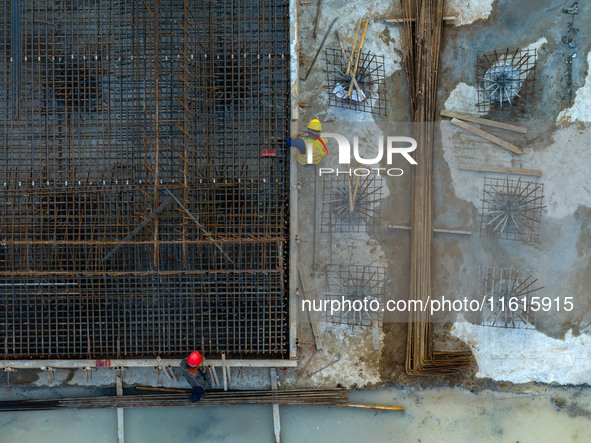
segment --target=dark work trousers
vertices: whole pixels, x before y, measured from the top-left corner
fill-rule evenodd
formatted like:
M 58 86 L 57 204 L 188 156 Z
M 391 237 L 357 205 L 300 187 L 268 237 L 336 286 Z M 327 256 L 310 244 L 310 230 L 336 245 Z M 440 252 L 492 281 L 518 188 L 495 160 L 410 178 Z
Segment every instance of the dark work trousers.
M 191 397 L 191 402 L 195 402 L 200 400 L 202 396 L 205 391 L 205 387 L 209 387 L 210 383 L 205 369 L 200 366 L 197 370 L 197 374 L 194 376 L 189 373 L 189 368 L 191 367 L 187 364 L 186 359 L 181 362 L 181 367 L 182 373 L 187 382 L 192 386 L 193 390 Z

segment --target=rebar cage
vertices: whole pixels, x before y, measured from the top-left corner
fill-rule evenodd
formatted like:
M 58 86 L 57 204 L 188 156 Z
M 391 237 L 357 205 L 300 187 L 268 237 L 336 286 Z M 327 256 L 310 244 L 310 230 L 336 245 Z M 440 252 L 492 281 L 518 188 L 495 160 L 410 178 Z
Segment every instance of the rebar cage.
M 481 236 L 488 236 L 527 243 L 538 243 L 540 238 L 540 232 L 544 195 L 542 183 L 522 181 L 520 176 L 517 180 L 507 178 L 495 178 L 485 177 L 482 204 L 480 232 Z
M 480 279 L 481 285 L 480 291 L 481 297 L 481 324 L 484 326 L 517 329 L 535 329 L 536 317 L 536 312 L 542 308 L 539 297 L 535 297 L 536 293 L 543 288 L 530 270 L 511 267 L 488 267 Z
M 349 67 L 351 72 L 347 75 L 347 60 L 343 59 L 341 49 L 327 48 L 325 52 L 327 83 L 327 89 L 329 101 L 329 106 L 340 107 L 381 115 L 386 115 L 385 78 L 384 57 L 375 54 L 360 52 L 358 59 L 358 68 L 356 74 L 356 79 L 363 95 L 359 95 L 357 88 L 353 87 L 351 96 L 347 95 L 348 90 L 351 85 L 353 67 Z
M 290 92 L 288 3 L 282 1 L 144 0 L 67 0 L 59 3 L 36 0 L 0 0 L 0 330 L 3 336 L 0 347 L 5 358 L 114 358 L 179 355 L 197 349 L 206 353 L 280 357 L 288 351 L 286 261 L 289 156 L 283 142 L 289 133 Z M 262 157 L 263 148 L 275 150 L 276 157 Z
M 525 111 L 527 107 L 533 100 L 535 93 L 536 72 L 537 64 L 537 49 L 520 49 L 512 50 L 508 48 L 504 51 L 495 51 L 489 54 L 483 54 L 477 57 L 476 68 L 478 102 L 477 106 L 480 112 L 487 113 L 497 111 L 508 111 L 512 110 Z
M 345 174 L 334 175 L 329 174 L 323 176 L 323 194 L 321 220 L 321 232 L 374 232 L 379 226 L 383 188 L 383 178 L 372 175 L 362 176 L 352 176 Z
M 346 324 L 354 326 L 371 326 L 374 322 L 383 320 L 383 304 L 385 300 L 385 268 L 376 266 L 346 265 L 327 265 L 326 272 L 326 297 L 330 302 L 335 301 L 341 303 L 341 309 L 335 311 L 325 310 L 324 314 L 328 323 Z

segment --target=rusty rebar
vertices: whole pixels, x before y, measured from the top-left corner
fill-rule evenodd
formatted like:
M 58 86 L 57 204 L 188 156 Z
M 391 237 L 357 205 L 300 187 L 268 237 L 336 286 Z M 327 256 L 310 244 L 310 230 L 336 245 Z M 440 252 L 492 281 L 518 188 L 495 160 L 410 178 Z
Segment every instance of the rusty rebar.
M 0 12 L 0 333 L 0 350 L 5 358 L 72 358 L 178 356 L 195 349 L 212 354 L 282 356 L 288 351 L 286 287 L 288 226 L 284 223 L 288 213 L 289 153 L 283 143 L 289 132 L 290 85 L 288 4 L 281 1 L 144 0 L 129 2 L 21 0 L 10 2 Z M 262 149 L 275 149 L 276 158 L 261 157 Z

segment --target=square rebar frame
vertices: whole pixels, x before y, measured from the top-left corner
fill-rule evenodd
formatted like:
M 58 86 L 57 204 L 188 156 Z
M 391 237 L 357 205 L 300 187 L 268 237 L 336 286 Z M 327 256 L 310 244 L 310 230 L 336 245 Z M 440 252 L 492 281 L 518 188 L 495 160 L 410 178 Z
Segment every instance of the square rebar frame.
M 221 354 L 279 358 L 289 353 L 287 271 L 289 155 L 283 143 L 289 133 L 290 102 L 289 5 L 282 1 L 145 0 L 115 2 L 108 0 L 50 2 L 38 0 L 0 0 L 0 338 L 0 351 L 4 358 L 108 358 L 177 357 L 197 349 L 209 356 Z M 275 158 L 262 158 L 263 149 L 274 149 Z
M 347 61 L 343 59 L 341 49 L 327 48 L 325 54 L 327 90 L 330 106 L 345 108 L 381 115 L 386 115 L 385 79 L 384 56 L 361 52 L 359 55 L 358 70 L 356 77 L 362 90 L 366 96 L 366 100 L 353 100 L 351 96 L 345 96 L 341 99 L 334 90 L 340 85 L 348 89 L 351 79 L 351 75 L 345 76 L 347 68 Z
M 540 238 L 540 229 L 544 196 L 542 183 L 523 181 L 519 179 L 485 177 L 484 182 L 481 217 L 480 235 L 528 243 L 538 243 Z
M 374 266 L 348 265 L 326 265 L 326 298 L 329 302 L 333 300 L 343 303 L 351 302 L 351 309 L 344 308 L 331 315 L 331 311 L 325 311 L 325 317 L 328 322 L 356 326 L 371 326 L 374 322 L 382 320 L 383 316 L 382 308 L 385 298 L 385 268 Z M 376 303 L 379 309 L 375 309 Z M 369 303 L 373 303 L 373 307 Z
M 536 292 L 544 288 L 538 285 L 538 281 L 530 270 L 510 267 L 488 267 L 484 274 L 480 276 L 481 287 L 480 292 L 480 299 L 482 304 L 481 325 L 491 327 L 518 329 L 535 329 L 536 313 L 542 306 L 539 302 L 533 303 L 532 298 Z
M 379 227 L 383 186 L 383 179 L 374 175 L 362 176 L 356 176 L 328 174 L 323 176 L 323 194 L 321 220 L 321 232 L 372 232 Z
M 537 61 L 537 49 L 520 49 L 512 50 L 508 48 L 504 51 L 483 54 L 477 57 L 476 66 L 476 78 L 478 99 L 477 106 L 480 112 L 486 113 L 512 110 L 525 111 L 532 102 L 535 95 L 535 89 Z M 509 93 L 497 95 L 492 91 L 498 91 L 498 87 Z

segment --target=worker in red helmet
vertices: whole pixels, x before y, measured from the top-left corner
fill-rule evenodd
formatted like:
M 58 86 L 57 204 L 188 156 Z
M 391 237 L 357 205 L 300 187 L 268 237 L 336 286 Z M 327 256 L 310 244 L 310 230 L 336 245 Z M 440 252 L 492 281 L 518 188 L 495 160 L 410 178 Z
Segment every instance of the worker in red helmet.
M 181 362 L 181 368 L 183 375 L 189 384 L 192 386 L 193 390 L 190 400 L 192 402 L 196 402 L 200 400 L 205 390 L 205 386 L 210 387 L 210 382 L 206 370 L 200 366 L 203 360 L 201 354 L 196 351 L 191 353 L 188 357 Z

